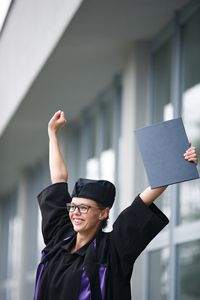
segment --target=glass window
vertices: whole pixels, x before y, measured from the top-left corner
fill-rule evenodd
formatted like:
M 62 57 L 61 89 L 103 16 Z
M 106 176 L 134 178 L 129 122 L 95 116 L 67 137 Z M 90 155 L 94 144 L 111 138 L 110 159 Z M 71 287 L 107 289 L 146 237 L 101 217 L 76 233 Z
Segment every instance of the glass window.
M 106 150 L 112 148 L 112 134 L 113 130 L 112 126 L 113 120 L 113 102 L 111 101 L 109 101 L 105 104 L 104 109 L 104 137 L 103 150 Z
M 89 124 L 89 158 L 94 158 L 96 155 L 96 141 L 97 125 L 97 121 L 96 117 L 94 117 L 90 119 Z
M 75 154 L 74 152 L 75 156 L 75 178 L 76 178 L 80 177 L 81 169 L 81 149 L 82 151 L 81 146 L 81 130 L 80 128 L 76 128 L 74 135 L 75 137 L 74 141 L 75 143 L 75 150 L 74 148 Z
M 114 151 L 112 143 L 113 143 L 113 137 L 112 139 L 113 133 L 113 102 L 111 99 L 104 104 L 103 122 L 104 124 L 103 129 L 104 127 L 103 134 L 103 150 L 100 157 L 100 177 L 112 181 L 110 182 L 114 182 L 115 162 L 115 151 Z
M 170 204 L 171 190 L 170 185 L 161 196 L 160 195 L 158 199 L 156 199 L 155 203 L 160 210 L 170 219 L 171 210 L 170 209 Z M 162 230 L 168 230 L 168 226 L 167 226 Z
M 165 248 L 163 249 L 150 252 L 149 257 L 149 291 L 148 295 L 149 295 L 148 299 L 151 300 L 166 300 L 168 299 L 169 287 L 168 264 L 169 266 L 169 248 Z
M 200 11 L 198 11 L 186 24 L 183 29 L 184 44 L 183 47 L 183 68 L 184 72 L 183 85 L 182 109 L 182 113 L 183 121 L 185 126 L 189 141 L 196 147 L 198 157 L 200 157 L 200 53 L 200 36 L 199 32 L 200 24 Z M 200 219 L 200 187 L 198 179 L 193 181 L 185 182 L 180 185 L 180 223 L 187 223 L 196 220 Z
M 170 98 L 171 94 L 171 67 L 172 45 L 172 41 L 170 40 L 155 54 L 154 59 L 154 112 L 153 121 L 156 122 L 161 122 L 164 120 L 173 118 L 173 113 L 172 106 Z
M 172 40 L 169 40 L 154 56 L 154 89 L 153 94 L 154 102 L 153 100 L 154 105 L 153 114 L 153 123 L 156 123 L 168 120 L 173 118 L 173 106 L 170 99 L 171 93 L 171 67 L 172 45 Z M 156 203 L 161 210 L 170 218 L 170 188 L 168 188 L 162 196 L 157 199 Z M 167 227 L 164 229 L 167 230 Z
M 179 271 L 178 298 L 178 300 L 180 299 L 191 300 L 199 300 L 200 298 L 200 244 L 200 240 L 192 242 L 183 244 L 178 247 L 179 265 L 178 267 Z
M 89 158 L 87 159 L 86 166 L 86 177 L 89 178 L 95 179 L 99 179 L 99 160 L 97 156 L 96 145 L 97 127 L 97 120 L 96 116 L 89 120 Z
M 0 260 L 0 299 L 9 299 L 11 300 L 16 299 L 16 295 L 18 295 L 17 284 L 17 279 L 19 267 L 19 257 L 18 253 L 20 252 L 21 228 L 21 223 L 19 219 L 16 214 L 16 199 L 17 195 L 16 191 L 10 195 L 6 196 L 1 202 L 1 212 L 0 227 L 1 231 L 0 233 L 1 237 L 0 250 L 1 255 Z
M 100 155 L 100 177 L 101 179 L 105 179 L 115 183 L 115 150 L 117 149 L 113 149 L 113 103 L 114 103 L 112 99 L 113 95 L 112 90 L 107 93 L 107 98 L 109 99 L 105 102 L 103 112 L 103 150 Z M 112 230 L 112 226 L 114 219 L 114 210 L 113 208 L 110 212 L 110 219 L 108 227 L 107 226 L 106 231 L 110 231 Z

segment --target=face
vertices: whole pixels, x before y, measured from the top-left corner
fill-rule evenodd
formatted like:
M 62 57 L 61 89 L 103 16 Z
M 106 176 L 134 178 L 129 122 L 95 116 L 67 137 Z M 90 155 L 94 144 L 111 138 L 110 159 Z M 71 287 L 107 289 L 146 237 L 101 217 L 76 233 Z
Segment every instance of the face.
M 94 235 L 98 232 L 100 225 L 100 223 L 104 217 L 105 212 L 99 209 L 91 208 L 89 209 L 87 213 L 84 214 L 79 212 L 78 207 L 74 212 L 70 212 L 69 215 L 75 231 L 79 233 L 90 234 Z M 98 207 L 98 205 L 95 201 L 88 199 L 75 197 L 71 200 L 73 204 L 78 205 L 84 204 L 90 206 Z

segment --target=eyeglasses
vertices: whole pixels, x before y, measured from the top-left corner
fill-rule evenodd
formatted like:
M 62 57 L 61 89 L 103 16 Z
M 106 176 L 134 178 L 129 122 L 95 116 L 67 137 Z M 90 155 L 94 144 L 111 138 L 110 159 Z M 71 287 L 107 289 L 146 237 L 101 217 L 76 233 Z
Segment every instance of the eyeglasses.
M 79 213 L 83 213 L 83 214 L 87 213 L 90 208 L 100 209 L 99 207 L 95 207 L 87 205 L 82 204 L 80 205 L 76 205 L 71 203 L 67 203 L 66 206 L 68 211 L 70 212 L 74 212 L 76 209 L 77 207 L 79 212 Z

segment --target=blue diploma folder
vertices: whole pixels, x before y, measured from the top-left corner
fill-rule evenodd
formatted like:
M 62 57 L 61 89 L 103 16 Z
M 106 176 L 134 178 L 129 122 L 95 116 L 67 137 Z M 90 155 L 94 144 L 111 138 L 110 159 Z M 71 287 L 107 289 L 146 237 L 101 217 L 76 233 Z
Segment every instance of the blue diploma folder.
M 159 187 L 199 178 L 199 175 L 196 166 L 194 162 L 188 162 L 183 155 L 189 147 L 189 144 L 182 120 L 181 118 L 175 119 L 159 123 L 138 129 L 134 131 L 139 148 L 150 185 L 152 189 Z

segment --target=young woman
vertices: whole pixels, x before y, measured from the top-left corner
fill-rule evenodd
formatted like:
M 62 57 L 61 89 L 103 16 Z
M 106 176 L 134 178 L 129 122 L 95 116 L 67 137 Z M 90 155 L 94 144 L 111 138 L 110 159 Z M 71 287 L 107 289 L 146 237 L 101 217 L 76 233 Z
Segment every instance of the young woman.
M 121 213 L 113 225 L 113 229 L 109 234 L 102 231 L 105 226 L 115 198 L 115 187 L 110 181 L 101 180 L 79 179 L 76 183 L 72 195 L 69 195 L 67 182 L 68 178 L 68 173 L 61 154 L 57 138 L 57 131 L 66 123 L 64 112 L 58 111 L 50 121 L 48 126 L 50 158 L 50 169 L 52 185 L 48 187 L 39 194 L 38 199 L 42 215 L 42 232 L 46 246 L 42 252 L 42 260 L 38 267 L 34 300 L 105 300 L 127 300 L 131 299 L 130 281 L 135 260 L 148 244 L 168 223 L 167 217 L 152 203 L 167 187 L 162 187 L 152 191 L 150 187 L 136 197 L 132 204 Z M 195 147 L 190 147 L 185 154 L 185 159 L 197 163 L 197 157 Z

